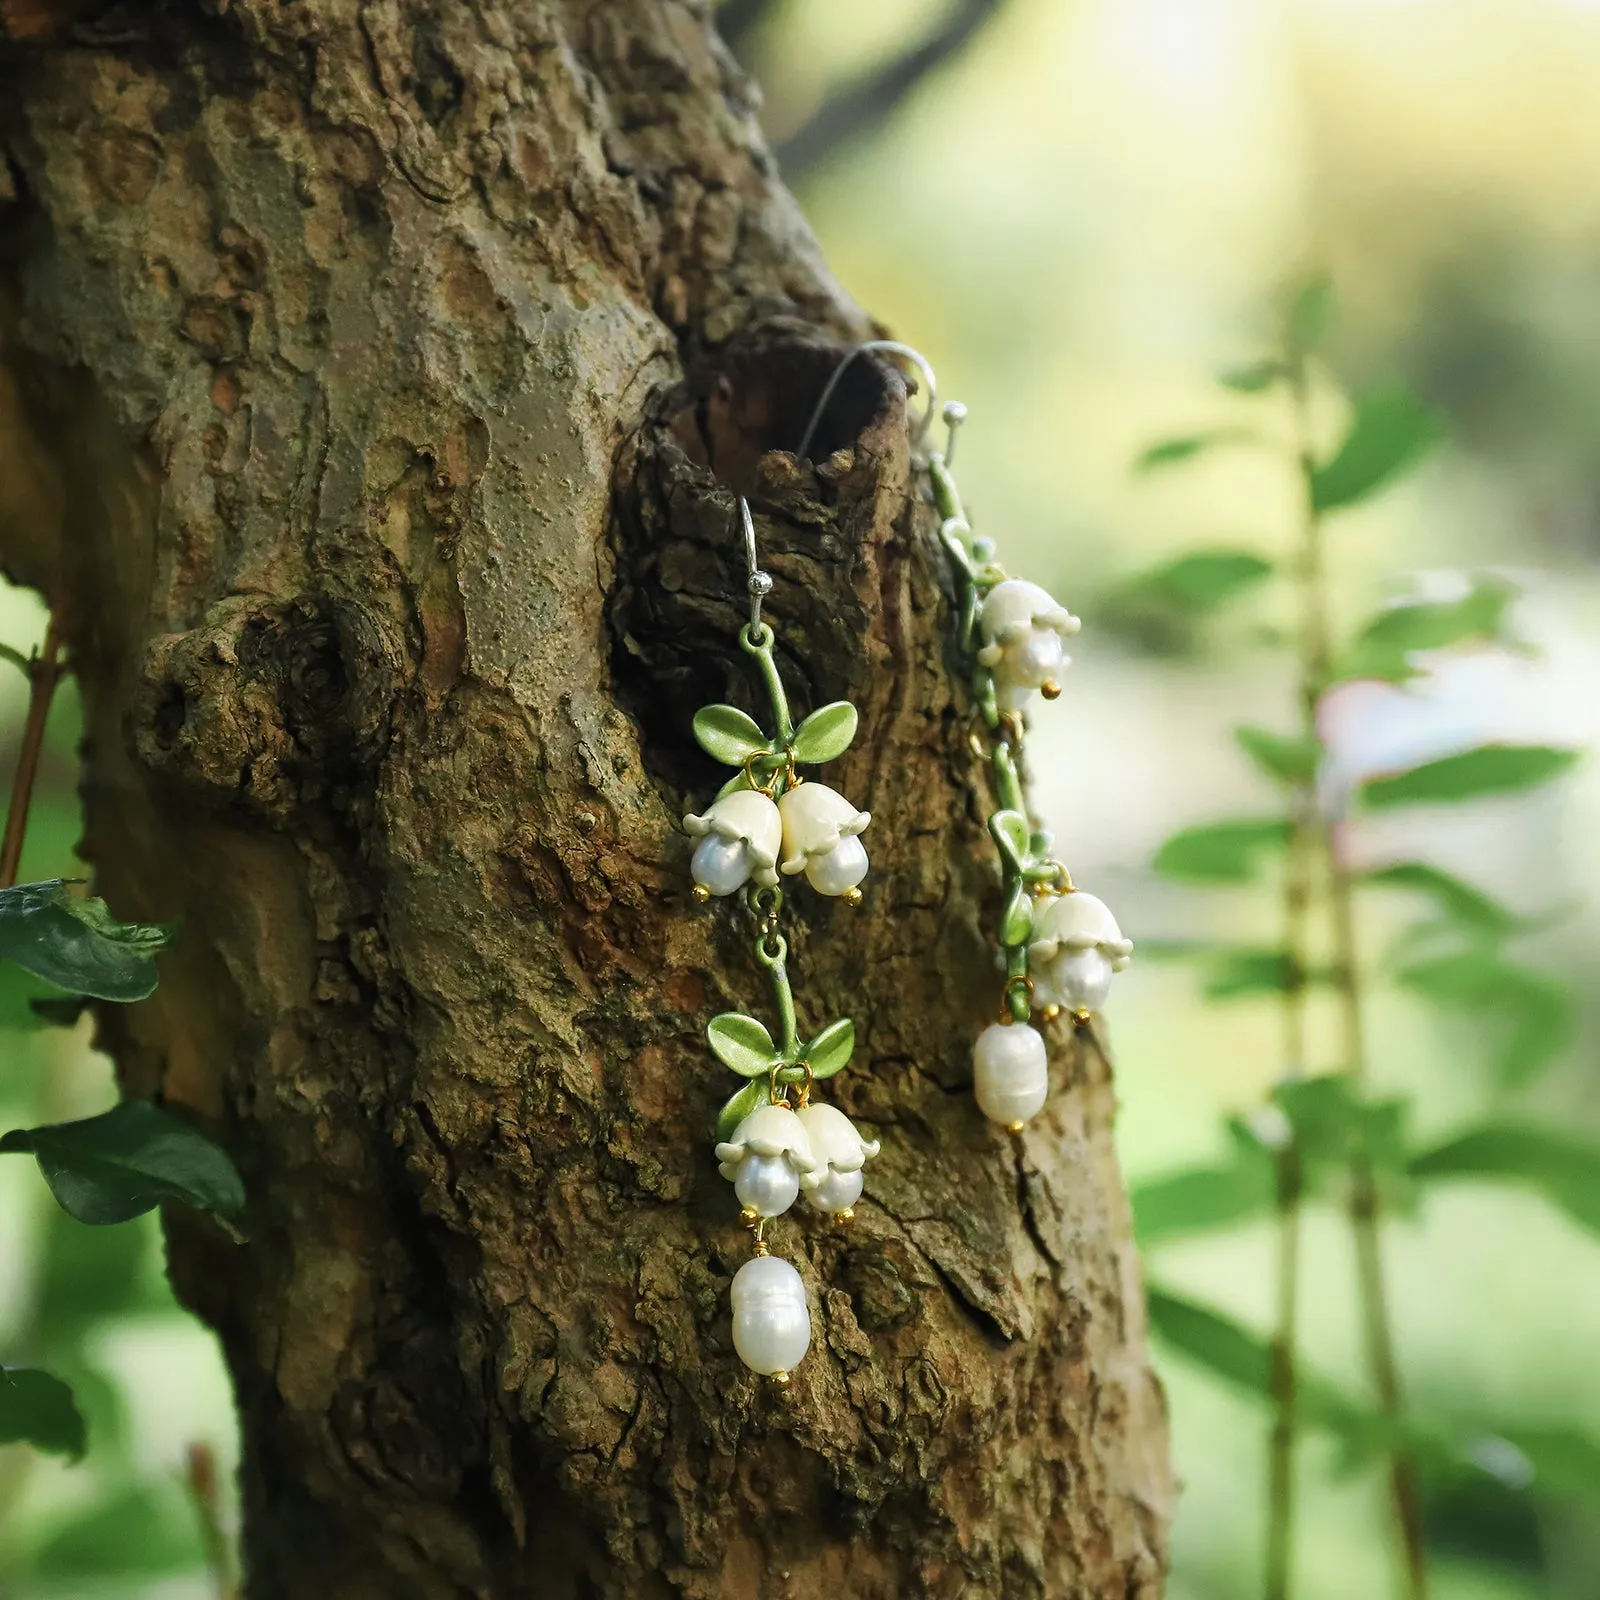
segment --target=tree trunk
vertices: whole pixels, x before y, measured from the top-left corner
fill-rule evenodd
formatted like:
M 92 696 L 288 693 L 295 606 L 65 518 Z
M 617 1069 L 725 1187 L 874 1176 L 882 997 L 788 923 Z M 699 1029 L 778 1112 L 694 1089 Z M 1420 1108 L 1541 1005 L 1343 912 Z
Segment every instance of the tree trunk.
M 127 1091 L 193 1109 L 234 1151 L 252 1195 L 243 1246 L 190 1217 L 168 1221 L 173 1280 L 222 1337 L 242 1412 L 247 1594 L 256 1598 L 1154 1596 L 1170 1486 L 1102 1060 L 1057 1024 L 1053 1108 L 1014 1143 L 980 1119 L 968 1094 L 970 1041 L 999 998 L 985 936 L 999 898 L 966 702 L 946 659 L 949 586 L 907 459 L 904 386 L 886 367 L 855 365 L 809 466 L 788 453 L 859 314 L 834 286 L 758 138 L 748 87 L 714 39 L 704 0 L 0 0 L 0 556 L 60 609 L 86 705 L 86 856 L 119 915 L 185 921 L 155 998 L 101 1024 Z M 863 727 L 837 781 L 874 816 L 867 904 L 857 913 L 796 893 L 786 914 L 804 1026 L 853 1015 L 862 1043 L 836 1097 L 884 1143 L 851 1229 L 781 1219 L 777 1247 L 805 1273 L 817 1336 L 787 1398 L 752 1380 L 731 1352 L 727 1285 L 749 1246 L 710 1153 L 715 1108 L 736 1085 L 702 1041 L 714 1011 L 764 1005 L 744 914 L 691 903 L 680 818 L 722 781 L 688 733 L 697 704 L 752 696 L 735 634 L 744 606 L 731 494 L 754 501 L 784 668 L 806 706 L 852 697 Z

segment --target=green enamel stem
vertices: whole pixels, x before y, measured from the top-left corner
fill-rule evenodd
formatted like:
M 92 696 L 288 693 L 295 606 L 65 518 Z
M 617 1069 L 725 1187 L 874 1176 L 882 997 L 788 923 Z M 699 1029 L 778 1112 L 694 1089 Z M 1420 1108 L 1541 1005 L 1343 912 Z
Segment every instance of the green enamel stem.
M 786 942 L 777 936 L 778 954 L 769 956 L 764 947 L 765 935 L 756 939 L 755 952 L 758 961 L 768 972 L 781 1030 L 780 1052 L 787 1063 L 798 1059 L 801 1050 L 794 999 L 785 964 Z
M 1007 1001 L 1013 1017 L 1018 1022 L 1027 1022 L 1031 1013 L 1031 994 L 1026 982 L 1028 975 L 1028 955 L 1026 945 L 1007 947 Z
M 1028 814 L 1019 774 L 1010 749 L 1005 743 L 997 742 L 993 747 L 991 757 L 997 792 L 1002 809 L 1014 810 L 1027 819 Z
M 774 635 L 772 629 L 763 623 L 760 638 L 754 637 L 748 625 L 740 630 L 741 647 L 756 660 L 771 704 L 778 742 L 787 748 L 793 740 L 794 728 L 786 693 L 773 654 Z

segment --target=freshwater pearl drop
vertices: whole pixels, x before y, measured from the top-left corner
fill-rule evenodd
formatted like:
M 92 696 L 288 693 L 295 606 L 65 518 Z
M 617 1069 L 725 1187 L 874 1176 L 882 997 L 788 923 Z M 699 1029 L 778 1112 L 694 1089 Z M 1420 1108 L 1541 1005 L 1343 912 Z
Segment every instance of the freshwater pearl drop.
M 974 1049 L 974 1095 L 983 1115 L 1005 1126 L 1028 1121 L 1042 1108 L 1048 1093 L 1047 1053 L 1043 1038 L 1032 1026 L 1019 1023 L 989 1025 L 979 1036 Z
M 747 1261 L 734 1276 L 731 1292 L 734 1346 L 741 1360 L 754 1372 L 765 1375 L 793 1370 L 809 1349 L 811 1326 L 803 1279 L 790 1263 L 776 1256 L 763 1256 Z
M 809 1202 L 818 1210 L 829 1213 L 837 1213 L 853 1207 L 863 1192 L 864 1176 L 862 1169 L 848 1172 L 830 1171 L 808 1195 Z
M 1007 649 L 1002 670 L 1016 683 L 1036 687 L 1061 676 L 1064 664 L 1064 651 L 1060 636 L 1053 631 L 1036 626 L 1020 641 Z
M 713 896 L 720 897 L 734 893 L 749 880 L 751 869 L 750 850 L 744 839 L 729 839 L 715 833 L 708 833 L 698 842 L 691 859 L 691 877 Z
M 806 876 L 811 886 L 824 896 L 842 896 L 861 882 L 868 869 L 868 859 L 864 846 L 858 837 L 841 837 L 834 849 L 820 855 L 813 855 L 807 863 Z
M 1113 974 L 1112 962 L 1097 947 L 1063 953 L 1049 966 L 1049 986 L 1055 1001 L 1073 1012 L 1093 1012 L 1102 1008 L 1109 996 Z
M 772 1217 L 783 1214 L 793 1205 L 799 1194 L 799 1177 L 786 1155 L 764 1156 L 749 1153 L 740 1164 L 734 1185 L 735 1193 L 742 1206 L 754 1209 L 761 1217 Z

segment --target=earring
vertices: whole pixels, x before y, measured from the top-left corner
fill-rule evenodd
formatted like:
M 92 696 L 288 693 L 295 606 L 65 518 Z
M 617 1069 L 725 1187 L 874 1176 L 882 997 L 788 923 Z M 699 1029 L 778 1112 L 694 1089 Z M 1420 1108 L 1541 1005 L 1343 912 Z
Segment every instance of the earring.
M 685 816 L 684 828 L 696 842 L 690 864 L 694 897 L 702 902 L 740 895 L 756 919 L 752 953 L 770 984 L 778 1038 L 756 1017 L 738 1011 L 719 1014 L 706 1027 L 710 1049 L 724 1065 L 750 1081 L 727 1101 L 717 1121 L 715 1153 L 721 1175 L 731 1181 L 753 1240 L 753 1257 L 736 1272 L 731 1289 L 734 1347 L 747 1368 L 784 1386 L 810 1344 L 810 1318 L 803 1278 L 791 1263 L 770 1253 L 766 1227 L 804 1195 L 813 1209 L 847 1223 L 863 1190 L 863 1165 L 880 1151 L 835 1107 L 812 1099 L 813 1087 L 838 1073 L 850 1061 L 855 1041 L 853 1022 L 841 1018 L 802 1043 L 786 962 L 788 947 L 779 925 L 784 898 L 779 876 L 800 876 L 822 895 L 858 904 L 869 861 L 860 837 L 872 819 L 833 789 L 801 777 L 797 769 L 834 760 L 848 748 L 857 730 L 858 712 L 846 701 L 824 705 L 795 725 L 775 655 L 776 635 L 760 614 L 774 581 L 758 564 L 753 518 L 742 497 L 736 505 L 745 543 L 750 620 L 739 632 L 739 645 L 754 663 L 771 708 L 772 734 L 730 704 L 705 705 L 692 720 L 696 740 L 709 755 L 737 770 L 703 814 Z
M 983 1029 L 974 1046 L 974 1095 L 982 1113 L 1016 1134 L 1039 1112 L 1049 1093 L 1045 1039 L 1031 1021 L 1036 1006 L 1046 1022 L 1067 1010 L 1079 1026 L 1087 1025 L 1108 998 L 1113 974 L 1128 965 L 1133 947 L 1102 900 L 1076 888 L 1066 867 L 1054 854 L 1052 838 L 1031 816 L 1022 782 L 1025 714 L 1036 692 L 1049 701 L 1061 695 L 1061 676 L 1070 660 L 1064 647 L 1081 622 L 1037 584 L 1009 576 L 996 560 L 994 542 L 974 536 L 951 471 L 957 431 L 967 411 L 958 401 L 943 407 L 948 442 L 943 454 L 923 448 L 937 405 L 937 386 L 931 366 L 919 352 L 895 341 L 869 341 L 853 349 L 835 369 L 806 430 L 807 445 L 849 361 L 869 350 L 896 356 L 917 366 L 926 385 L 928 404 L 911 427 L 914 464 L 925 474 L 928 493 L 941 518 L 939 532 L 956 580 L 955 649 L 967 671 L 978 727 L 971 739 L 973 753 L 990 766 L 996 801 L 987 822 L 1002 866 L 1005 895 L 995 938 L 1004 968 L 999 1020 Z

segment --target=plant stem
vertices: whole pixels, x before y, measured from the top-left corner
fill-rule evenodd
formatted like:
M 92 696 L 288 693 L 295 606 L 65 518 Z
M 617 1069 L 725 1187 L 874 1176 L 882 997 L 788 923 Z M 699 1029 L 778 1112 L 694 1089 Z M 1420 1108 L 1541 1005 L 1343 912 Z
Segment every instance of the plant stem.
M 60 639 L 56 615 L 52 611 L 39 655 L 29 663 L 30 697 L 0 849 L 0 888 L 9 888 L 16 883 L 26 831 L 28 815 L 39 766 L 48 715 L 54 692 L 63 672 L 60 662 Z

